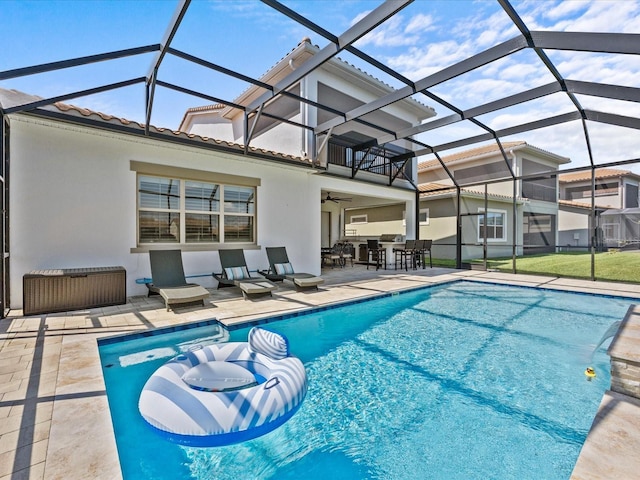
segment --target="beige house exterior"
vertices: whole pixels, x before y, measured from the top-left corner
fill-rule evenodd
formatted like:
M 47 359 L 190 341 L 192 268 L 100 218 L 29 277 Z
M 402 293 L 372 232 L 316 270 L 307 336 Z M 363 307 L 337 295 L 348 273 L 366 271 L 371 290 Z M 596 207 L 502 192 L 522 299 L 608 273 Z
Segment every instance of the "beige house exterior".
M 461 186 L 460 199 L 462 260 L 484 258 L 486 232 L 486 257 L 500 257 L 512 255 L 515 241 L 517 255 L 554 250 L 557 242 L 556 231 L 558 212 L 557 194 L 558 190 L 556 177 L 547 175 L 558 170 L 559 166 L 571 162 L 568 158 L 551 153 L 522 141 L 502 143 L 506 160 L 497 144 L 488 145 L 442 157 L 442 161 L 449 171 L 453 180 L 437 159 L 420 163 L 418 167 L 418 178 L 420 185 L 420 238 L 431 238 L 434 243 L 434 256 L 442 258 L 455 258 L 456 230 L 456 191 L 454 180 Z M 511 172 L 516 176 L 530 177 L 514 183 L 511 179 Z M 477 184 L 484 181 L 491 181 L 486 187 Z
M 570 159 L 546 151 L 521 141 L 502 143 L 508 161 L 503 156 L 497 144 L 486 145 L 440 158 L 453 177 L 453 180 L 437 159 L 418 163 L 418 178 L 420 194 L 418 218 L 419 238 L 433 239 L 433 257 L 452 259 L 456 257 L 457 224 L 456 209 L 457 195 L 454 180 L 461 186 L 460 208 L 461 214 L 462 260 L 483 258 L 485 245 L 483 232 L 487 231 L 486 251 L 488 257 L 512 256 L 515 237 L 516 255 L 555 250 L 558 215 L 558 187 L 556 175 L 546 178 L 532 178 L 516 181 L 514 198 L 514 183 L 511 179 L 511 172 L 516 176 L 532 176 L 556 172 L 560 165 L 569 163 Z M 385 233 L 397 233 L 409 236 L 405 227 L 408 220 L 407 212 L 400 206 L 395 208 L 351 209 L 346 211 L 346 230 L 358 235 L 379 235 Z M 484 224 L 484 209 L 488 210 L 486 230 Z M 491 181 L 486 188 L 485 201 L 485 187 L 478 184 L 484 181 Z
M 595 185 L 594 208 L 597 219 L 594 241 L 597 249 L 612 248 L 637 248 L 640 244 L 640 209 L 639 196 L 640 176 L 628 170 L 611 168 L 601 168 L 594 171 L 594 179 Z M 594 231 L 590 222 L 591 208 L 592 180 L 591 171 L 560 174 L 559 179 L 560 196 L 559 205 L 559 222 L 558 245 L 564 248 L 583 249 L 589 247 L 590 232 Z
M 308 103 L 289 96 L 282 97 L 268 105 L 262 112 L 246 121 L 243 110 L 231 106 L 213 105 L 190 108 L 185 114 L 180 126 L 181 131 L 235 143 L 246 144 L 248 135 L 252 146 L 306 159 L 311 164 L 322 169 L 327 175 L 369 182 L 368 193 L 363 194 L 356 188 L 332 187 L 330 180 L 317 198 L 322 214 L 322 247 L 328 247 L 344 238 L 347 231 L 355 228 L 347 224 L 349 216 L 345 209 L 383 205 L 394 210 L 416 212 L 415 187 L 417 180 L 417 158 L 412 158 L 402 167 L 399 176 L 395 165 L 391 166 L 387 159 L 395 155 L 408 152 L 410 144 L 404 139 L 368 149 L 358 149 L 359 146 L 376 138 L 381 132 L 364 122 L 350 121 L 332 130 L 330 136 L 316 138 L 312 129 L 300 128 L 301 123 L 313 127 L 335 118 L 337 111 L 348 111 L 371 102 L 395 91 L 392 87 L 338 58 L 332 58 L 289 90 L 293 95 L 307 99 Z M 419 125 L 423 121 L 436 115 L 433 108 L 407 98 L 366 116 L 368 122 L 396 131 Z M 259 79 L 273 86 L 321 50 L 305 37 L 297 46 Z M 232 101 L 237 105 L 248 105 L 265 92 L 263 88 L 253 85 Z M 399 189 L 399 195 L 381 195 L 372 187 L 376 185 L 385 185 Z M 326 201 L 327 197 L 348 198 L 342 202 Z M 414 234 L 413 213 L 407 229 Z M 336 111 L 319 109 L 316 104 L 326 105 Z M 369 235 L 369 229 L 356 227 L 364 235 Z M 402 233 L 398 226 L 383 227 Z M 288 120 L 284 122 L 274 119 L 271 114 Z

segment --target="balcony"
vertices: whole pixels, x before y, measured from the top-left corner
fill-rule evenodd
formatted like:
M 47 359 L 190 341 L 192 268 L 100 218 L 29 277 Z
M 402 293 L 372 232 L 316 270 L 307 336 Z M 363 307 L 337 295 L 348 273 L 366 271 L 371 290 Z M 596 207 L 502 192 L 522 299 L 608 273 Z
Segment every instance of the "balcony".
M 397 179 L 413 181 L 412 168 L 412 159 L 393 162 L 392 158 L 407 152 L 403 149 L 394 145 L 377 146 L 362 148 L 357 146 L 347 145 L 342 142 L 329 141 L 327 148 L 327 164 L 350 168 L 352 179 L 356 176 L 358 172 L 367 172 L 387 177 L 390 185 Z

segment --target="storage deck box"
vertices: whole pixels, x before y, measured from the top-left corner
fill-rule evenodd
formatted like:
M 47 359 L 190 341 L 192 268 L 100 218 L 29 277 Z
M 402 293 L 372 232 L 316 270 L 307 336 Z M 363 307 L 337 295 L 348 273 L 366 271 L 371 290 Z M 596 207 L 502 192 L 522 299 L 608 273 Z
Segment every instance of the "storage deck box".
M 29 272 L 23 276 L 23 307 L 24 315 L 28 315 L 66 311 L 121 304 L 126 303 L 126 270 L 122 267 L 95 267 L 87 268 L 41 270 Z

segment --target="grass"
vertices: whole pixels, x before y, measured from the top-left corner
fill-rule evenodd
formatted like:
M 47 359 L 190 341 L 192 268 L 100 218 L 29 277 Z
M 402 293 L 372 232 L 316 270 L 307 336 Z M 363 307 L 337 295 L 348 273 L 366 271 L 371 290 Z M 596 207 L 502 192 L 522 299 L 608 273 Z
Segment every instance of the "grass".
M 591 257 L 590 253 L 572 252 L 563 253 L 532 255 L 517 257 L 516 262 L 517 273 L 587 279 L 591 279 Z M 640 251 L 626 252 L 611 251 L 602 253 L 595 253 L 595 279 L 632 283 L 640 283 Z M 512 273 L 512 258 L 488 258 L 487 268 L 509 273 Z M 456 268 L 456 261 L 452 259 L 433 258 L 433 266 Z M 482 264 L 482 260 L 475 259 L 470 263 Z
M 516 268 L 518 273 L 556 276 L 561 277 L 582 278 L 591 279 L 591 255 L 587 253 L 577 253 L 561 253 L 524 256 L 516 258 Z M 595 277 L 599 280 L 640 283 L 640 252 L 605 252 L 595 254 Z M 488 268 L 506 272 L 512 272 L 512 258 L 489 259 L 487 263 Z

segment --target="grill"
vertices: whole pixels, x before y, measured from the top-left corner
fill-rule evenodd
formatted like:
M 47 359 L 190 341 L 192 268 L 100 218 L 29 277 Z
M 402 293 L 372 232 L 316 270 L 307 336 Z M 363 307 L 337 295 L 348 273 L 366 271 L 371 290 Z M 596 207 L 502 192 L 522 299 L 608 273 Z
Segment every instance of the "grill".
M 121 304 L 126 303 L 126 270 L 122 267 L 94 267 L 87 268 L 40 270 L 29 272 L 23 276 L 23 310 L 25 315 L 75 310 Z
M 379 239 L 380 242 L 395 242 L 397 237 L 400 235 L 394 234 L 382 234 Z

